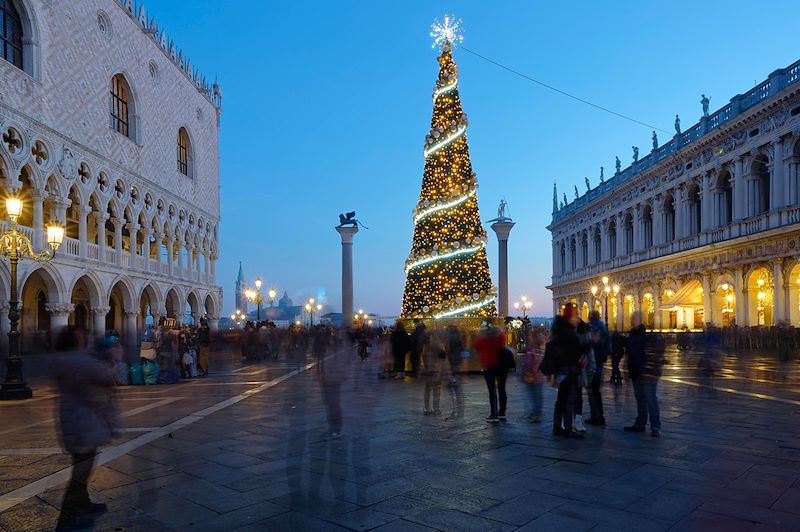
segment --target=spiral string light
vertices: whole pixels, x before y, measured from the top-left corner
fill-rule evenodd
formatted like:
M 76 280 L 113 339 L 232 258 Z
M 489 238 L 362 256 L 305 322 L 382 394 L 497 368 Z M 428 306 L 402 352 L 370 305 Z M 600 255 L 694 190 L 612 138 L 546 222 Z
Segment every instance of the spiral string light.
M 461 41 L 460 20 L 447 16 L 442 24 L 436 22 L 432 27 L 435 46 L 440 48 L 438 79 L 433 94 L 433 116 L 423 150 L 425 165 L 419 201 L 413 216 L 415 226 L 411 252 L 405 266 L 407 277 L 403 300 L 402 317 L 409 318 L 491 317 L 497 315 L 495 303 L 496 292 L 491 282 L 486 251 L 487 236 L 480 219 L 477 198 L 477 182 L 471 164 L 466 134 L 468 120 L 462 109 L 458 91 L 458 69 L 452 57 L 452 45 Z

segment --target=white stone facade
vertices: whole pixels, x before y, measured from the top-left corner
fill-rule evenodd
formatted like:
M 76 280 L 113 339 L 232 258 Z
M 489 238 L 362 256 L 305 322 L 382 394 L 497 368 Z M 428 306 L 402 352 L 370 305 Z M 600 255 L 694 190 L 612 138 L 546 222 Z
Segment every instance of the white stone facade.
M 67 236 L 54 261 L 41 265 L 28 260 L 20 262 L 19 288 L 21 296 L 23 340 L 68 323 L 84 324 L 97 335 L 110 328 L 118 330 L 129 344 L 134 342 L 148 315 L 157 320 L 160 316 L 206 318 L 214 328 L 219 318 L 222 293 L 215 281 L 215 265 L 218 257 L 219 191 L 218 133 L 221 96 L 218 85 L 209 86 L 141 8 L 137 13 L 126 0 L 12 0 L 23 22 L 24 69 L 0 59 L 0 181 L 5 192 L 15 190 L 23 198 L 25 210 L 19 224 L 38 250 L 44 247 L 43 227 L 50 222 L 65 224 Z M 111 127 L 111 86 L 113 76 L 122 75 L 129 91 L 129 137 Z M 8 329 L 9 272 L 6 261 L 0 261 L 0 332 Z M 183 127 L 189 136 L 187 173 L 180 172 L 178 162 L 178 131 Z
M 605 311 L 606 297 L 601 278 L 608 275 L 610 285 L 619 284 L 619 295 L 608 295 L 609 326 L 627 330 L 633 311 L 642 311 L 647 326 L 660 329 L 701 328 L 707 325 L 769 326 L 782 324 L 800 327 L 800 268 L 797 257 L 800 252 L 800 61 L 776 72 L 753 89 L 732 99 L 730 103 L 684 132 L 568 205 L 558 206 L 554 197 L 553 221 L 549 227 L 553 241 L 553 291 L 554 313 L 568 302 L 576 303 L 585 319 L 590 309 Z M 594 297 L 592 286 L 600 288 Z

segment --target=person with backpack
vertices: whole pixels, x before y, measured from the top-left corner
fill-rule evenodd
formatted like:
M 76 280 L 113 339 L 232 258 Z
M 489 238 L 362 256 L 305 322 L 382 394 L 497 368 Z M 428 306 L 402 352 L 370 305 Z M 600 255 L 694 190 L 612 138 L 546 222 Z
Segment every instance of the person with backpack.
M 547 363 L 542 372 L 551 372 L 552 378 L 558 390 L 553 419 L 553 435 L 583 439 L 583 434 L 573 431 L 575 407 L 578 391 L 579 378 L 581 374 L 580 359 L 584 353 L 585 346 L 581 343 L 577 330 L 579 319 L 577 307 L 569 302 L 564 308 L 562 315 L 555 317 L 551 332 L 551 338 L 546 347 L 545 359 Z
M 654 333 L 651 337 L 647 337 L 640 312 L 634 312 L 631 317 L 632 327 L 626 342 L 628 371 L 632 381 L 637 405 L 637 416 L 633 425 L 624 427 L 625 432 L 644 432 L 649 419 L 652 437 L 659 437 L 661 429 L 660 413 L 657 395 L 657 386 L 661 373 L 661 367 L 664 350 L 664 343 L 663 336 L 659 333 Z
M 591 425 L 596 425 L 603 426 L 606 424 L 603 407 L 602 396 L 600 391 L 603 375 L 603 369 L 609 353 L 611 349 L 611 342 L 609 334 L 604 322 L 601 320 L 599 311 L 594 310 L 589 315 L 589 324 L 592 349 L 594 355 L 595 371 L 589 375 L 588 390 L 587 388 L 590 410 L 590 418 L 585 422 Z
M 490 414 L 487 418 L 488 422 L 493 424 L 506 419 L 507 396 L 505 387 L 507 374 L 507 368 L 503 368 L 500 363 L 501 351 L 506 345 L 506 337 L 502 330 L 486 321 L 474 342 L 474 346 L 480 355 L 481 366 L 489 394 L 490 408 Z

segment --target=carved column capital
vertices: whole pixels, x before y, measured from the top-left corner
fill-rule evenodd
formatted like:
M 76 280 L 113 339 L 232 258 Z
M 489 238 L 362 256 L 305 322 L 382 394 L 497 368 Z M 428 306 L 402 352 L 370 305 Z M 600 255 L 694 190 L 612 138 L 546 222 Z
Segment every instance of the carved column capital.
M 105 316 L 106 315 L 110 312 L 110 307 L 108 306 L 100 306 L 92 309 L 91 310 L 92 314 L 97 315 Z

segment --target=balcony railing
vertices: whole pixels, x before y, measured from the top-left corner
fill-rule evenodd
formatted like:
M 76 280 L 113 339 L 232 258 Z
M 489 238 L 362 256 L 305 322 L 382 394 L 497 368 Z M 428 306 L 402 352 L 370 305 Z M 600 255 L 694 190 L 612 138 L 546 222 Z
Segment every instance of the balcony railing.
M 788 67 L 774 71 L 768 78 L 744 94 L 733 97 L 729 103 L 709 116 L 703 118 L 697 123 L 639 160 L 567 205 L 553 212 L 552 218 L 553 222 L 561 220 L 602 195 L 640 173 L 716 128 L 730 121 L 767 98 L 800 81 L 800 59 Z

